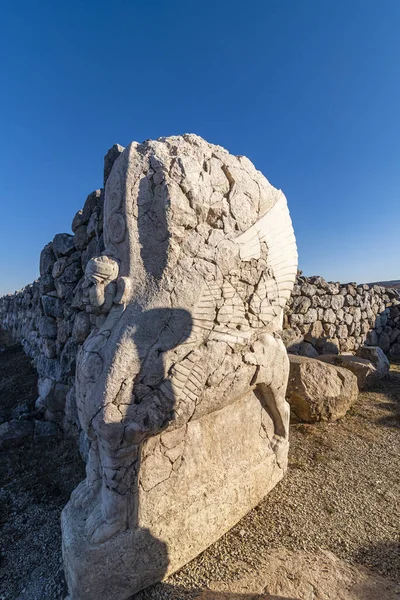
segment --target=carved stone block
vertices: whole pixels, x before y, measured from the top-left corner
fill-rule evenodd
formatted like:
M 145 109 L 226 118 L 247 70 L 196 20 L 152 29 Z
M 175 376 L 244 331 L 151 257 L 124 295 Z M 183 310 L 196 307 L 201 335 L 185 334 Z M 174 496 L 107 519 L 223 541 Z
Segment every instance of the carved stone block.
M 116 157 L 106 183 L 104 209 L 104 251 L 87 263 L 81 296 L 94 327 L 78 352 L 74 387 L 80 424 L 89 443 L 86 478 L 74 492 L 62 515 L 63 551 L 66 575 L 72 600 L 123 600 L 180 568 L 226 532 L 266 495 L 284 474 L 287 462 L 289 410 L 285 397 L 289 364 L 281 335 L 284 306 L 291 293 L 297 269 L 297 251 L 286 200 L 245 157 L 235 157 L 193 134 L 131 144 Z

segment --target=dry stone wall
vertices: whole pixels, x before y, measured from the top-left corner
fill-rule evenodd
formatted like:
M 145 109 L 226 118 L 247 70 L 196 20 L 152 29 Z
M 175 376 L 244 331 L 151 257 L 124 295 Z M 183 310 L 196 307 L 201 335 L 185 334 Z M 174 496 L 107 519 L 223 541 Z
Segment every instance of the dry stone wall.
M 98 189 L 87 196 L 82 210 L 78 211 L 71 224 L 72 234 L 60 233 L 42 250 L 40 257 L 40 278 L 18 292 L 0 298 L 0 325 L 11 333 L 14 338 L 21 341 L 25 351 L 32 360 L 39 376 L 37 407 L 44 409 L 48 420 L 62 424 L 67 432 L 78 432 L 79 426 L 75 403 L 73 386 L 77 352 L 95 325 L 98 316 L 86 311 L 84 274 L 86 266 L 92 257 L 100 255 L 104 249 L 103 226 L 104 189 Z M 104 181 L 106 181 L 114 162 L 124 148 L 115 144 L 104 158 Z
M 305 277 L 299 274 L 291 296 L 288 302 L 284 322 L 284 342 L 289 352 L 312 357 L 324 354 L 343 352 L 354 352 L 363 345 L 378 346 L 392 358 L 400 358 L 400 298 L 398 290 L 390 289 L 376 285 L 358 285 L 354 283 L 343 284 L 327 282 L 321 277 Z

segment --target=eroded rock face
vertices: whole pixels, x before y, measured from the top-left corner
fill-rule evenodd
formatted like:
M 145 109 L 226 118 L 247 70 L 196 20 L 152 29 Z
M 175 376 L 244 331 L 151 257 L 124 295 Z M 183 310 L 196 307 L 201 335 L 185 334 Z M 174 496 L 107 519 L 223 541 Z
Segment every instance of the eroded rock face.
M 290 363 L 290 373 L 286 396 L 292 411 L 299 420 L 310 423 L 320 421 L 333 421 L 344 416 L 358 396 L 357 377 L 349 370 L 324 363 L 317 359 L 294 355 L 288 355 Z
M 94 327 L 77 354 L 75 389 L 68 397 L 75 396 L 80 422 L 89 444 L 86 480 L 76 489 L 62 516 L 64 563 L 72 600 L 124 599 L 181 567 L 227 531 L 279 481 L 287 466 L 289 409 L 285 397 L 289 363 L 280 334 L 284 307 L 293 287 L 297 266 L 296 245 L 284 194 L 273 188 L 246 158 L 236 157 L 192 134 L 136 144 L 117 152 L 105 185 L 103 252 L 87 261 L 81 296 Z M 76 340 L 85 338 L 79 327 L 74 333 Z
M 356 353 L 358 357 L 368 360 L 373 364 L 380 379 L 384 377 L 389 373 L 390 368 L 390 364 L 386 356 L 383 351 L 380 347 L 369 346 L 365 346 L 358 349 Z
M 342 355 L 326 354 L 328 355 L 318 356 L 319 360 L 329 363 L 333 365 L 345 368 L 352 372 L 357 378 L 358 386 L 359 390 L 365 390 L 377 383 L 381 377 L 372 362 L 366 359 L 351 355 Z

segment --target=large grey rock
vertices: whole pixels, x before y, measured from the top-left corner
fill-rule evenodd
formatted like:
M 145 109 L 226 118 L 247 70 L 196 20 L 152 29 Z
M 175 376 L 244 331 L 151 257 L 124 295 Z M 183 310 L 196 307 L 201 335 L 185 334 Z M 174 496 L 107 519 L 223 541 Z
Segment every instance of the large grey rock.
M 399 360 L 400 358 L 400 343 L 396 342 L 397 343 L 394 343 L 390 350 L 390 356 L 392 359 Z
M 356 351 L 356 355 L 361 358 L 368 360 L 373 364 L 376 369 L 378 377 L 381 378 L 385 377 L 389 372 L 390 368 L 390 364 L 384 352 L 380 347 L 368 346 L 363 346 Z
M 78 352 L 75 385 L 76 404 L 83 432 L 90 441 L 86 480 L 79 485 L 62 514 L 64 568 L 72 600 L 127 599 L 144 587 L 179 569 L 227 531 L 281 479 L 287 466 L 289 408 L 284 396 L 288 375 L 288 358 L 280 336 L 285 302 L 289 298 L 297 268 L 297 251 L 285 197 L 271 186 L 245 157 L 236 157 L 192 134 L 129 145 L 115 162 L 106 183 L 104 211 L 104 252 L 88 261 L 82 286 L 82 301 L 94 327 Z
M 90 317 L 88 313 L 84 312 L 81 312 L 76 315 L 72 331 L 72 336 L 73 340 L 79 344 L 84 342 L 90 332 L 91 328 Z
M 38 327 L 40 335 L 45 338 L 55 339 L 57 336 L 57 324 L 54 318 L 47 316 L 41 316 L 38 322 Z
M 48 316 L 61 319 L 63 316 L 63 302 L 57 297 L 48 295 L 44 295 L 41 299 L 44 313 Z
M 290 367 L 290 373 L 286 396 L 293 412 L 299 420 L 304 422 L 333 421 L 343 417 L 357 398 L 358 394 L 357 378 L 350 371 L 324 363 L 316 359 L 293 355 L 289 355 Z
M 74 239 L 72 235 L 65 233 L 60 233 L 55 236 L 53 240 L 52 246 L 54 254 L 55 254 L 56 258 L 60 258 L 62 256 L 71 254 L 75 249 L 74 243 Z
M 83 250 L 87 245 L 89 240 L 87 232 L 87 226 L 83 225 L 79 227 L 75 230 L 74 237 L 74 241 L 75 247 L 79 250 Z
M 27 419 L 30 415 L 31 412 L 28 405 L 27 404 L 23 404 L 16 407 L 11 411 L 11 420 Z
M 391 344 L 390 343 L 390 336 L 388 332 L 384 331 L 379 337 L 378 345 L 385 353 L 389 352 Z
M 351 355 L 344 355 L 329 354 L 318 357 L 319 359 L 330 364 L 347 369 L 353 373 L 357 377 L 358 387 L 361 390 L 365 390 L 376 384 L 379 379 L 379 376 L 375 367 L 369 360 Z
M 53 251 L 52 243 L 50 243 L 45 246 L 41 252 L 40 257 L 40 276 L 49 275 L 52 271 L 53 265 L 56 259 L 56 257 Z

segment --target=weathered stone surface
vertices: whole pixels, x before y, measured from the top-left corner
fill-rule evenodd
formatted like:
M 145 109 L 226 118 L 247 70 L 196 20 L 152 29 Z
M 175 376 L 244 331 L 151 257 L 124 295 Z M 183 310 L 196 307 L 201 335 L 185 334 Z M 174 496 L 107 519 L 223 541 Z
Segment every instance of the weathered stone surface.
M 315 321 L 312 325 L 308 331 L 304 336 L 305 341 L 306 341 L 312 344 L 318 344 L 321 340 L 321 339 L 325 338 L 324 333 L 323 325 L 322 325 L 321 321 Z
M 316 359 L 301 356 L 289 355 L 290 367 L 290 373 L 286 397 L 291 406 L 291 409 L 298 419 L 305 422 L 330 421 L 343 417 L 357 398 L 358 393 L 357 378 L 352 373 L 345 369 L 326 364 Z
M 124 147 L 118 144 L 114 144 L 108 151 L 104 158 L 104 188 L 111 171 L 114 163 L 119 156 L 120 156 L 124 149 Z
M 38 326 L 39 332 L 42 337 L 45 338 L 55 339 L 57 336 L 57 325 L 56 320 L 48 316 L 44 316 L 39 319 Z
M 0 450 L 7 448 L 21 446 L 25 441 L 25 440 L 33 435 L 33 422 L 26 420 L 11 420 L 0 425 Z
M 374 366 L 377 372 L 378 377 L 381 378 L 385 377 L 388 373 L 390 369 L 390 364 L 387 358 L 382 349 L 378 347 L 368 346 L 363 346 L 358 349 L 356 353 L 357 357 L 363 358 L 370 361 Z
M 74 321 L 72 332 L 72 337 L 75 342 L 79 343 L 83 343 L 89 334 L 91 329 L 90 317 L 88 313 L 84 312 L 79 312 Z
M 379 337 L 378 345 L 384 352 L 388 352 L 390 349 L 391 344 L 390 343 L 390 336 L 388 332 L 384 331 Z
M 283 331 L 282 336 L 282 340 L 285 346 L 289 352 L 293 348 L 299 345 L 303 340 L 303 336 L 299 330 L 292 328 L 288 328 Z
M 75 249 L 74 243 L 74 239 L 72 235 L 65 233 L 60 233 L 55 236 L 52 243 L 52 248 L 55 255 L 57 259 L 62 256 L 71 254 Z
M 379 380 L 379 376 L 375 367 L 370 361 L 353 355 L 341 355 L 329 354 L 318 357 L 319 359 L 330 364 L 347 369 L 353 373 L 357 377 L 358 387 L 361 391 L 369 388 L 375 384 Z
M 63 316 L 63 302 L 57 297 L 52 296 L 48 295 L 43 295 L 41 299 L 42 304 L 45 315 L 61 319 Z
M 77 228 L 74 234 L 74 243 L 75 247 L 79 250 L 83 250 L 87 245 L 88 241 L 87 227 L 85 225 L 81 225 L 81 226 Z
M 59 428 L 53 423 L 45 421 L 40 421 L 36 420 L 34 424 L 34 431 L 33 438 L 35 442 L 40 441 L 49 441 L 53 439 L 60 434 Z
M 53 251 L 52 243 L 48 243 L 43 249 L 40 255 L 40 276 L 51 274 L 52 270 L 56 257 Z
M 278 332 L 282 329 L 283 309 L 296 277 L 297 257 L 294 236 L 284 195 L 273 188 L 245 157 L 237 157 L 192 135 L 131 144 L 116 160 L 106 183 L 104 213 L 104 253 L 87 261 L 81 297 L 93 327 L 78 354 L 75 395 L 81 427 L 90 441 L 86 479 L 75 491 L 62 516 L 64 568 L 73 600 L 123 599 L 185 564 L 231 527 L 279 481 L 287 466 L 288 406 L 284 395 L 288 374 L 288 357 Z M 70 344 L 68 340 L 61 354 L 63 373 L 68 370 L 62 358 Z M 80 248 L 77 238 L 84 225 L 75 231 L 75 245 Z
M 11 420 L 25 419 L 29 417 L 30 413 L 30 412 L 29 408 L 27 404 L 23 404 L 16 407 L 11 411 Z
M 400 359 L 400 343 L 394 343 L 390 350 L 390 357 L 396 360 Z
M 318 352 L 312 344 L 305 341 L 298 345 L 297 350 L 294 354 L 297 354 L 301 356 L 305 356 L 310 358 L 314 358 L 319 356 Z

